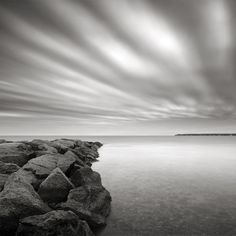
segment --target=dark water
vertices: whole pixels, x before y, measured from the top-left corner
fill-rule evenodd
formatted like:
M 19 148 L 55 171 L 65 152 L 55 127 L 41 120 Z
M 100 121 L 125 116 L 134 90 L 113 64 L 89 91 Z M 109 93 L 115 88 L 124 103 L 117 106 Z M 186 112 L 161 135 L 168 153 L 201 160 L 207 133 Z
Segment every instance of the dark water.
M 112 205 L 112 211 L 106 228 L 100 232 L 100 236 L 168 235 L 220 235 L 236 235 L 236 137 L 72 137 L 84 140 L 99 141 L 105 143 L 100 152 L 100 161 L 94 164 L 93 168 L 101 174 L 104 186 L 110 191 L 113 198 Z M 8 139 L 21 140 L 29 140 L 33 137 L 8 137 Z M 46 139 L 53 139 L 58 137 L 38 137 Z

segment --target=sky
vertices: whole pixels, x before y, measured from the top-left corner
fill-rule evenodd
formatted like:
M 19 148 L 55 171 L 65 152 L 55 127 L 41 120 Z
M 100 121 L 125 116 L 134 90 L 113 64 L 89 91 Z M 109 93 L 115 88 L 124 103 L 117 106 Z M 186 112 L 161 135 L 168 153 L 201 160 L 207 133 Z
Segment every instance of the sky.
M 160 135 L 191 132 L 236 132 L 236 55 L 235 51 L 236 43 L 236 0 L 98 0 L 13 0 L 0 0 L 0 135 Z

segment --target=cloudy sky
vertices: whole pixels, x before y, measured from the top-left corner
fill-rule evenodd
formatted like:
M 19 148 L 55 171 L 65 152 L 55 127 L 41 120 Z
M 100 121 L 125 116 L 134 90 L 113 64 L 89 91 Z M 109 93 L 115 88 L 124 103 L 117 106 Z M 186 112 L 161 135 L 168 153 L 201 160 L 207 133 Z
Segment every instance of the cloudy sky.
M 236 0 L 83 0 L 42 0 L 38 1 L 28 0 L 1 0 L 0 5 L 0 135 L 19 134 L 23 135 L 36 134 L 124 135 L 147 135 L 172 134 L 178 132 L 236 132 L 236 127 L 236 55 L 235 51 L 236 41 Z

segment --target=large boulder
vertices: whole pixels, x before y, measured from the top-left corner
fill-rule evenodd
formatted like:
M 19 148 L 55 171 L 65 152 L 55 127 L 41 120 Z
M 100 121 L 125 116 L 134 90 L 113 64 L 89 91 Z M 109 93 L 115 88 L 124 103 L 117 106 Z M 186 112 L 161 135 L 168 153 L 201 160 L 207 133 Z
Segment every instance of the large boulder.
M 76 146 L 76 142 L 74 140 L 68 139 L 59 139 L 51 141 L 51 145 L 55 146 L 56 148 L 60 148 L 61 150 L 65 150 L 65 151 L 69 149 L 69 148 L 73 148 L 72 149 Z
M 50 143 L 50 141 L 44 140 L 37 139 L 33 140 L 33 141 L 29 143 L 35 152 L 36 157 L 47 154 L 54 154 L 58 153 L 57 149 L 56 148 L 51 146 Z
M 84 142 L 84 146 L 85 146 L 91 149 L 97 151 L 101 146 L 102 148 L 103 144 L 99 142 Z
M 0 139 L 0 144 L 8 142 L 4 139 Z
M 47 177 L 51 172 L 53 170 L 58 167 L 65 173 L 71 166 L 76 161 L 73 157 L 69 157 L 61 154 L 46 154 L 33 159 L 32 159 L 25 165 L 24 165 L 23 169 L 31 171 L 33 173 L 39 178 L 43 179 Z
M 61 170 L 60 168 L 57 168 L 52 171 L 52 173 L 40 184 L 38 192 L 41 198 L 42 199 L 46 202 L 53 203 L 58 203 L 66 200 L 69 192 L 74 186 Z
M 76 164 L 81 165 L 79 166 L 85 167 L 86 166 L 85 162 L 80 159 L 79 156 L 78 156 L 73 152 L 69 150 L 70 151 L 67 151 L 64 155 L 68 157 L 69 158 L 74 158 L 76 160 Z
M 73 211 L 76 214 L 82 219 L 87 221 L 91 228 L 95 228 L 106 225 L 106 218 L 109 214 L 110 210 L 111 197 L 109 193 L 104 187 L 100 186 L 95 186 L 85 185 L 71 190 L 69 194 L 65 203 L 60 204 L 60 209 L 69 210 Z
M 40 179 L 35 176 L 31 171 L 23 169 L 22 167 L 21 169 L 20 169 L 16 172 L 15 172 L 20 178 L 24 179 L 24 182 L 26 182 L 32 185 L 34 189 L 36 189 L 37 190 L 39 186 L 43 180 L 44 179 Z
M 95 185 L 102 186 L 101 179 L 101 178 L 100 174 L 94 171 L 90 168 L 88 167 L 84 167 L 86 168 L 81 168 L 76 170 L 71 176 L 70 178 L 72 183 L 77 187 L 84 185 Z
M 0 192 L 1 192 L 5 184 L 5 183 L 9 176 L 8 174 L 1 174 L 0 172 Z
M 39 196 L 34 190 L 31 184 L 27 183 L 23 177 L 17 174 L 17 172 L 9 176 L 6 182 L 3 190 L 0 194 L 0 235 L 10 235 L 14 233 L 18 225 L 19 219 L 32 215 L 38 214 L 42 214 L 50 211 L 49 207 L 44 203 L 42 201 Z
M 0 172 L 1 174 L 5 174 L 9 175 L 19 170 L 21 168 L 17 165 L 12 163 L 5 163 L 1 161 L 0 162 Z
M 89 147 L 83 146 L 85 147 L 76 147 L 75 149 L 71 150 L 81 159 L 85 161 L 87 159 L 92 161 L 96 161 L 96 160 L 99 156 L 98 152 L 97 151 L 92 149 Z
M 35 157 L 34 151 L 32 150 L 31 146 L 24 143 L 4 143 L 0 144 L 0 161 L 1 161 L 5 163 L 12 163 L 16 164 L 21 167 L 22 166 L 28 162 L 31 158 Z
M 7 179 L 9 175 L 19 170 L 21 168 L 15 164 L 9 163 L 5 163 L 0 161 L 0 191 L 2 190 Z
M 21 220 L 18 228 L 16 236 L 93 236 L 93 234 L 86 222 L 79 219 L 77 215 L 70 211 L 63 211 L 60 210 L 56 211 L 52 211 L 48 213 L 41 215 L 32 216 L 25 218 Z

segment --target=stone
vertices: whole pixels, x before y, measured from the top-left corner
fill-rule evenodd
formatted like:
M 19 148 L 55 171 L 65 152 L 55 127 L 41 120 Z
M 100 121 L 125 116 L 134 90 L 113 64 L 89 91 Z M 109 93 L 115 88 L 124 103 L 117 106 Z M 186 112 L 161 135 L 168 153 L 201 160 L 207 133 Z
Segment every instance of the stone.
M 54 154 L 58 153 L 57 149 L 51 146 L 50 145 L 50 141 L 44 140 L 36 139 L 31 142 L 29 142 L 30 147 L 31 146 L 35 153 L 35 157 L 36 157 L 47 154 Z
M 6 143 L 6 140 L 4 139 L 0 139 L 0 144 L 5 143 Z
M 45 202 L 54 203 L 58 203 L 66 200 L 69 192 L 74 186 L 61 170 L 60 168 L 55 168 L 52 172 L 41 184 L 39 187 L 38 194 L 40 195 L 41 199 L 45 201 Z
M 7 174 L 0 174 L 0 192 L 1 192 L 9 175 Z
M 5 163 L 0 161 L 0 190 L 1 192 L 7 179 L 9 175 L 19 170 L 21 168 L 15 164 L 9 163 Z
M 51 172 L 53 170 L 57 167 L 58 167 L 65 173 L 76 160 L 72 157 L 70 157 L 60 154 L 47 154 L 40 156 L 30 160 L 26 165 L 24 165 L 23 169 L 28 170 L 29 170 L 33 173 L 39 178 L 46 178 Z
M 60 209 L 68 210 L 72 211 L 79 216 L 79 218 L 87 221 L 90 227 L 94 229 L 106 225 L 106 218 L 110 212 L 111 197 L 109 193 L 105 188 L 101 186 L 89 185 L 85 185 L 80 187 L 70 190 L 70 192 L 65 203 L 60 204 Z
M 6 235 L 11 234 L 13 235 L 17 228 L 20 217 L 21 218 L 37 214 L 42 214 L 50 211 L 49 207 L 40 199 L 39 195 L 35 192 L 33 188 L 29 183 L 25 182 L 25 180 L 22 176 L 18 176 L 17 172 L 9 176 L 4 186 L 3 190 L 0 194 L 0 235 Z
M 78 156 L 78 158 L 84 162 L 85 164 L 89 165 L 92 163 L 90 162 L 95 162 L 99 156 L 97 151 L 90 149 L 92 148 L 84 147 L 76 147 L 75 149 L 71 149 L 71 150 L 74 154 Z
M 60 210 L 56 211 L 52 211 L 46 214 L 27 217 L 21 220 L 17 231 L 16 236 L 92 236 L 94 235 L 85 221 L 80 220 L 77 215 L 70 211 L 65 211 Z
M 72 183 L 77 187 L 84 185 L 95 185 L 102 186 L 101 179 L 101 178 L 100 174 L 92 170 L 91 168 L 87 167 L 86 168 L 82 168 L 78 169 L 72 174 L 71 179 L 70 177 Z
M 69 150 L 70 149 L 76 148 L 75 147 L 76 144 L 74 140 L 64 139 L 56 139 L 58 140 L 54 140 L 50 142 L 50 144 L 51 146 L 56 148 L 59 153 L 63 154 Z
M 15 171 L 16 175 L 17 175 L 24 179 L 24 181 L 32 185 L 35 190 L 37 190 L 39 186 L 43 180 L 44 179 L 37 178 L 31 171 L 25 170 L 23 168 L 19 169 L 16 173 Z
M 4 143 L 0 144 L 0 161 L 1 161 L 5 163 L 12 163 L 16 164 L 21 167 L 22 166 L 28 162 L 31 159 L 35 157 L 35 155 L 30 145 L 29 145 L 22 143 Z
M 9 175 L 19 170 L 21 168 L 17 165 L 12 163 L 5 163 L 1 161 L 0 162 L 0 174 L 5 174 Z
M 64 155 L 68 157 L 69 158 L 74 158 L 75 159 L 77 164 L 84 167 L 86 166 L 85 162 L 84 162 L 75 154 L 71 151 L 69 151 L 71 150 L 67 151 Z

